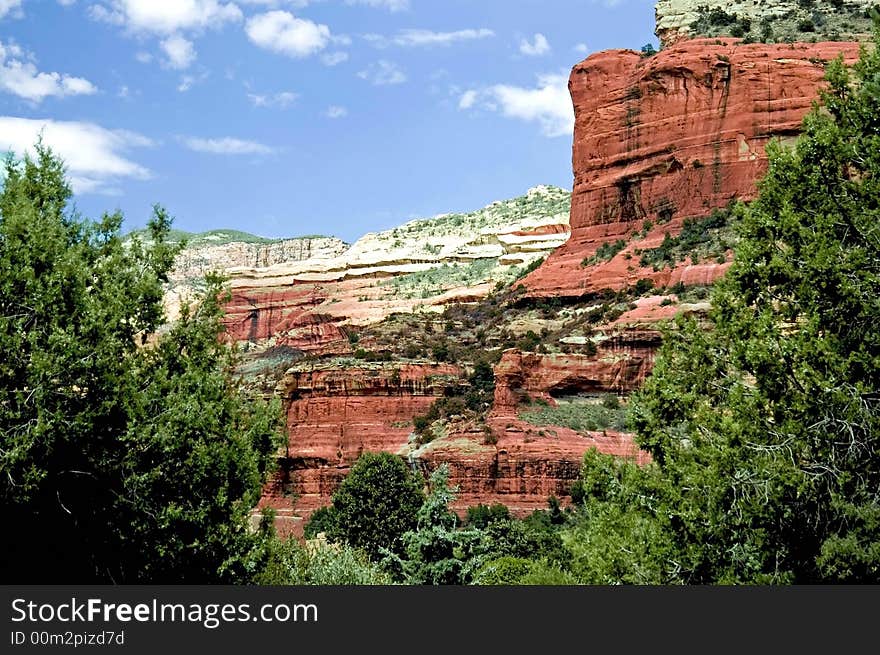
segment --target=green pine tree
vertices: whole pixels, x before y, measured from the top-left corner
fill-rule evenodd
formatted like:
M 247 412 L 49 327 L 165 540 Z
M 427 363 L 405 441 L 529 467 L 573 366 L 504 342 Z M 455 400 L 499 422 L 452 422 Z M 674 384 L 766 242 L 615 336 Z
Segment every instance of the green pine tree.
M 739 209 L 742 218 L 741 239 L 732 268 L 713 293 L 713 307 L 707 327 L 683 320 L 665 342 L 654 371 L 636 402 L 635 422 L 642 446 L 651 452 L 665 477 L 665 493 L 654 495 L 678 553 L 665 561 L 684 582 L 880 582 L 880 305 L 880 55 L 875 47 L 866 47 L 851 72 L 838 60 L 829 65 L 822 101 L 804 120 L 804 133 L 792 150 L 775 143 L 768 148 L 769 168 L 756 201 Z
M 8 582 L 202 582 L 241 580 L 259 565 L 260 535 L 246 530 L 245 519 L 255 502 L 275 445 L 277 408 L 244 397 L 235 386 L 228 349 L 219 343 L 219 280 L 211 279 L 204 300 L 152 346 L 147 343 L 163 323 L 163 287 L 177 251 L 166 240 L 172 220 L 158 205 L 148 227 L 149 242 L 121 239 L 122 214 L 105 214 L 98 223 L 84 219 L 72 209 L 63 163 L 39 142 L 34 157 L 7 158 L 0 202 L 0 519 L 6 528 L 2 559 L 3 579 Z

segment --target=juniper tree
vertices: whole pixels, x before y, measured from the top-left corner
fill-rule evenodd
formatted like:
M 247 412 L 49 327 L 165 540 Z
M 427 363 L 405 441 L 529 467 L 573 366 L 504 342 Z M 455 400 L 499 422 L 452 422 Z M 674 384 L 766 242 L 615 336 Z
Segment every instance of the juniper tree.
M 150 342 L 163 322 L 163 290 L 177 250 L 166 241 L 172 221 L 162 207 L 155 207 L 145 240 L 123 240 L 121 213 L 105 214 L 98 222 L 86 220 L 73 209 L 62 161 L 39 142 L 33 157 L 7 158 L 0 202 L 0 520 L 4 526 L 2 569 L 5 582 L 201 582 L 242 580 L 258 563 L 260 535 L 247 531 L 243 520 L 254 504 L 275 443 L 274 408 L 243 396 L 234 382 L 227 348 L 219 342 L 219 280 L 210 280 L 206 298 L 165 335 Z

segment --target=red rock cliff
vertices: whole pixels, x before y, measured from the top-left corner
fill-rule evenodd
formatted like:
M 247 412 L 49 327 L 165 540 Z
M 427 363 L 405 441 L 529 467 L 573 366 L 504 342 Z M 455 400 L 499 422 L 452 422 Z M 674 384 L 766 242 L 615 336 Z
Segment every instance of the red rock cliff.
M 280 470 L 264 491 L 263 505 L 274 507 L 278 511 L 279 529 L 297 532 L 301 525 L 291 525 L 296 502 L 296 515 L 306 516 L 315 508 L 329 503 L 331 494 L 363 451 L 400 453 L 407 446 L 414 416 L 424 413 L 437 398 L 443 395 L 447 385 L 460 377 L 461 371 L 457 366 L 442 364 L 366 364 L 350 366 L 338 362 L 313 365 L 302 365 L 290 370 L 278 384 L 277 390 L 285 405 L 287 421 L 287 446 L 281 455 Z
M 572 238 L 524 281 L 535 296 L 577 296 L 604 288 L 619 289 L 647 276 L 658 285 L 705 284 L 722 275 L 725 267 L 712 264 L 657 272 L 632 266 L 639 258 L 625 259 L 631 246 L 606 263 L 582 268 L 581 261 L 595 253 L 600 244 L 626 237 L 650 219 L 655 227 L 639 247 L 656 247 L 666 231 L 676 235 L 684 218 L 703 216 L 735 199 L 750 199 L 756 194 L 756 182 L 766 170 L 765 146 L 772 137 L 795 137 L 823 82 L 823 63 L 842 53 L 849 64 L 858 57 L 858 43 L 779 44 L 743 44 L 735 39 L 698 39 L 681 42 L 649 58 L 628 50 L 611 50 L 595 54 L 573 68 L 569 84 L 576 115 L 573 149 L 574 184 L 570 219 Z

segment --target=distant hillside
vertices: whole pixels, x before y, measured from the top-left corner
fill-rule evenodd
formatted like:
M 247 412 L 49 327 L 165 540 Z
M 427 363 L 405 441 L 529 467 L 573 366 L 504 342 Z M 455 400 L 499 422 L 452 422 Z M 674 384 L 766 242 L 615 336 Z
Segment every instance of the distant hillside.
M 233 229 L 217 229 L 199 233 L 195 233 L 176 229 L 172 229 L 169 238 L 171 242 L 177 242 L 186 241 L 187 248 L 196 248 L 206 246 L 217 246 L 232 243 L 261 244 L 271 244 L 280 242 L 290 238 L 268 238 Z M 148 230 L 142 229 L 133 231 L 127 237 L 137 236 L 146 236 Z M 308 235 L 300 237 L 292 237 L 298 239 L 315 239 L 326 238 L 321 235 Z

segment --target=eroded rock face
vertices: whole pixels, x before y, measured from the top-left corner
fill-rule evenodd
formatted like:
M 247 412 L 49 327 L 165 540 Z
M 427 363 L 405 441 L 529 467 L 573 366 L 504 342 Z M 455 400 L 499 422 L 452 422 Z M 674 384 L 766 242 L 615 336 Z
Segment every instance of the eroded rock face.
M 334 237 L 302 237 L 304 238 L 285 239 L 267 243 L 239 241 L 215 244 L 202 240 L 197 245 L 184 248 L 175 259 L 175 265 L 169 276 L 170 284 L 165 296 L 165 312 L 171 320 L 177 319 L 181 302 L 197 298 L 202 279 L 208 272 L 219 272 L 230 275 L 234 279 L 237 271 L 276 266 L 285 263 L 328 260 L 340 256 L 350 245 Z
M 431 442 L 413 453 L 428 470 L 445 462 L 450 466 L 451 479 L 460 489 L 454 508 L 461 512 L 477 504 L 503 503 L 518 517 L 546 506 L 548 496 L 566 499 L 574 481 L 578 479 L 584 455 L 589 449 L 631 459 L 641 464 L 650 461 L 649 455 L 638 448 L 631 435 L 610 430 L 598 432 L 580 432 L 561 426 L 535 426 L 517 417 L 524 401 L 543 399 L 553 405 L 555 397 L 583 394 L 626 393 L 639 387 L 652 367 L 661 334 L 651 330 L 623 331 L 601 342 L 595 355 L 538 354 L 507 350 L 495 368 L 496 387 L 494 405 L 484 428 L 461 426 L 445 437 Z
M 842 53 L 849 64 L 857 60 L 857 43 L 744 44 L 736 40 L 697 39 L 677 44 L 649 58 L 627 49 L 596 53 L 573 69 L 569 84 L 576 112 L 573 152 L 574 184 L 570 225 L 573 235 L 524 281 L 534 296 L 578 296 L 605 288 L 619 290 L 647 277 L 658 286 L 708 284 L 725 273 L 725 262 L 684 263 L 674 268 L 657 271 L 640 267 L 635 250 L 660 246 L 666 233 L 677 235 L 685 218 L 702 217 L 736 199 L 752 199 L 756 193 L 756 183 L 768 167 L 765 148 L 771 138 L 793 139 L 799 132 L 801 123 L 823 83 L 824 63 Z M 623 240 L 625 245 L 612 259 L 582 266 L 602 245 Z M 647 226 L 646 236 L 634 237 Z
M 312 510 L 330 503 L 332 495 L 362 451 L 386 451 L 402 455 L 427 475 L 443 462 L 450 466 L 450 482 L 460 489 L 454 508 L 461 512 L 476 504 L 504 503 L 518 516 L 545 507 L 550 494 L 565 499 L 578 476 L 585 452 L 591 448 L 644 463 L 649 457 L 638 449 L 630 435 L 612 431 L 582 433 L 560 426 L 537 427 L 517 418 L 523 400 L 545 398 L 552 403 L 555 396 L 582 393 L 625 393 L 638 387 L 651 368 L 660 333 L 648 330 L 624 331 L 603 341 L 595 355 L 545 355 L 508 350 L 496 367 L 495 403 L 485 423 L 452 420 L 444 435 L 422 446 L 413 440 L 413 417 L 423 413 L 451 386 L 461 382 L 465 373 L 457 366 L 445 364 L 348 364 L 344 362 L 299 365 L 291 369 L 278 384 L 278 394 L 285 401 L 288 439 L 279 471 L 265 490 L 262 504 L 276 509 L 279 530 L 299 535 Z
M 555 187 L 537 186 L 518 198 L 494 203 L 478 211 L 465 214 L 448 214 L 409 222 L 394 229 L 366 235 L 340 253 L 325 248 L 318 256 L 253 267 L 238 266 L 225 269 L 231 279 L 233 298 L 227 306 L 226 328 L 230 339 L 251 344 L 255 349 L 283 345 L 311 354 L 340 354 L 351 351 L 344 330 L 377 322 L 396 312 L 440 312 L 450 303 L 476 301 L 488 295 L 499 281 L 510 282 L 526 267 L 569 239 L 570 193 Z
M 637 448 L 630 435 L 611 432 L 579 433 L 564 427 L 536 427 L 516 418 L 492 417 L 487 421 L 496 442 L 487 445 L 482 430 L 464 428 L 429 443 L 417 453 L 419 463 L 428 471 L 445 462 L 450 467 L 450 480 L 459 487 L 459 494 L 452 507 L 463 515 L 468 507 L 480 504 L 503 503 L 516 516 L 522 516 L 539 509 L 546 509 L 549 496 L 554 495 L 564 501 L 569 494 L 572 484 L 579 476 L 584 453 L 592 448 L 642 463 L 649 461 L 648 456 Z
M 303 237 L 303 238 L 285 239 L 269 243 L 234 242 L 215 245 L 201 244 L 196 247 L 185 248 L 175 260 L 175 265 L 170 277 L 174 281 L 182 281 L 200 277 L 211 271 L 231 271 L 236 269 L 263 268 L 285 263 L 331 259 L 340 255 L 350 246 L 336 237 Z
M 584 393 L 598 395 L 604 393 L 626 394 L 639 388 L 652 369 L 656 350 L 660 346 L 661 336 L 658 331 L 647 329 L 621 331 L 598 342 L 596 355 L 523 353 L 517 350 L 506 351 L 495 369 L 496 382 L 493 415 L 500 417 L 514 417 L 522 401 L 542 399 L 550 402 L 554 397 Z
M 278 511 L 279 529 L 296 532 L 302 529 L 301 517 L 330 502 L 330 496 L 363 451 L 402 453 L 408 446 L 414 416 L 421 414 L 461 376 L 460 367 L 444 364 L 375 364 L 333 361 L 324 363 L 308 363 L 291 368 L 278 384 L 277 393 L 283 400 L 286 412 L 287 445 L 280 459 L 280 470 L 264 491 L 263 505 L 273 507 Z

